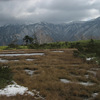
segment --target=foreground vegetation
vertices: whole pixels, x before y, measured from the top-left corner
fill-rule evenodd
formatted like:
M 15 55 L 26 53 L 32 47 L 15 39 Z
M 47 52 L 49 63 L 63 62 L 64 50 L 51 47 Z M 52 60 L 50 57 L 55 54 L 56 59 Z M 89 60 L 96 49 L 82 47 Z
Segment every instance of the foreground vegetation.
M 47 43 L 42 44 L 36 43 L 32 43 L 28 44 L 28 43 L 24 45 L 20 45 L 14 44 L 12 43 L 7 46 L 0 46 L 0 50 L 6 50 L 13 49 L 11 50 L 18 49 L 57 49 L 72 48 L 76 48 L 80 51 L 83 52 L 85 49 L 85 51 L 90 53 L 99 52 L 100 50 L 98 50 L 100 46 L 100 40 L 96 40 L 90 39 L 92 40 L 86 40 L 82 41 L 84 40 L 80 41 L 66 42 L 56 42 L 45 44 Z
M 94 100 L 100 100 L 100 69 L 99 65 L 100 53 L 100 41 L 98 40 L 92 40 L 92 39 L 87 41 L 69 42 L 61 42 L 45 44 L 40 45 L 35 43 L 36 44 L 28 44 L 28 42 L 26 46 L 11 45 L 4 47 L 0 47 L 1 49 L 0 54 L 9 53 L 9 54 L 13 52 L 17 54 L 18 53 L 30 53 L 41 52 L 45 54 L 41 56 L 37 55 L 25 56 L 0 56 L 1 59 L 4 59 L 9 61 L 4 63 L 0 61 L 0 71 L 1 75 L 0 76 L 1 80 L 5 80 L 4 81 L 0 81 L 0 88 L 4 87 L 12 81 L 12 74 L 10 73 L 13 73 L 13 80 L 18 84 L 29 88 L 29 90 L 34 92 L 35 96 L 34 97 L 29 95 L 18 95 L 10 97 L 2 96 L 0 96 L 0 100 L 18 100 L 16 99 L 23 100 L 36 100 L 36 96 L 39 100 L 83 100 L 87 99 Z M 24 70 L 29 70 L 34 71 L 34 75 L 30 75 Z M 65 83 L 60 80 L 63 79 L 70 81 L 67 83 Z M 36 92 L 37 90 L 42 98 L 39 98 L 39 94 L 38 96 Z M 83 84 L 88 84 L 86 83 L 92 83 L 92 85 L 85 85 Z M 97 93 L 98 95 L 93 97 L 93 93 L 94 94 Z M 86 58 L 91 58 L 91 59 L 87 61 Z M 25 59 L 34 59 L 29 61 Z M 5 66 L 10 66 L 8 67 L 3 67 Z M 18 61 L 13 61 L 16 60 Z
M 42 99 L 49 100 L 81 100 L 91 98 L 94 100 L 99 100 L 100 98 L 100 74 L 99 66 L 94 63 L 92 63 L 88 64 L 87 61 L 85 61 L 79 58 L 74 57 L 73 55 L 73 51 L 77 50 L 75 49 L 59 49 L 35 50 L 32 49 L 28 50 L 10 50 L 2 51 L 0 52 L 1 54 L 5 52 L 5 53 L 9 52 L 23 53 L 22 51 L 24 51 L 24 53 L 29 53 L 38 52 L 42 52 L 45 54 L 42 56 L 35 55 L 33 56 L 12 56 L 4 57 L 6 56 L 1 56 L 2 59 L 6 59 L 10 61 L 5 63 L 0 63 L 0 66 L 10 66 L 10 68 L 14 74 L 13 79 L 18 84 L 29 88 L 30 91 L 34 90 L 39 91 L 42 98 L 37 99 L 40 100 L 44 100 Z M 39 96 L 37 95 L 34 96 L 36 97 L 34 97 L 27 95 L 15 95 L 17 96 L 8 97 L 4 96 L 0 96 L 0 100 L 18 100 L 16 99 L 23 100 L 36 100 L 36 98 L 34 98 Z M 26 69 L 35 71 L 33 75 L 29 75 L 29 74 L 25 72 Z M 89 82 L 94 84 L 92 85 L 87 85 L 87 86 L 80 84 L 81 82 L 85 83 Z M 61 82 L 61 79 L 66 79 L 70 81 L 69 83 L 65 83 Z M 91 94 L 98 93 L 98 96 L 93 98 Z M 35 59 L 32 61 L 28 61 L 25 59 Z M 90 72 L 92 71 L 98 73 L 95 75 L 92 73 Z M 58 50 L 62 51 L 64 52 L 57 52 Z M 12 60 L 20 60 L 18 61 L 14 61 Z M 89 75 L 88 76 L 88 77 L 85 76 Z
M 84 59 L 89 58 L 90 58 L 92 62 L 99 64 L 100 64 L 100 40 L 95 40 L 91 39 L 91 40 L 79 42 L 73 43 L 72 46 L 73 47 L 78 49 L 78 51 L 75 51 L 74 54 L 76 57 L 80 57 Z
M 0 89 L 5 87 L 7 85 L 11 83 L 12 81 L 12 73 L 9 67 L 7 66 L 0 66 Z
M 100 57 L 100 40 L 92 40 L 94 39 L 82 41 L 65 42 L 59 42 L 51 43 L 45 44 L 47 43 L 43 44 L 38 44 L 38 42 L 32 42 L 33 40 L 33 38 L 27 36 L 23 39 L 26 41 L 26 45 L 22 45 L 12 44 L 14 43 L 7 45 L 9 46 L 0 46 L 0 50 L 10 50 L 25 49 L 57 49 L 72 48 L 77 48 L 78 51 L 75 51 L 74 54 L 76 57 L 80 57 L 84 59 L 89 58 L 91 57 L 92 61 L 94 61 L 98 63 L 99 65 L 100 63 L 100 59 L 99 61 Z

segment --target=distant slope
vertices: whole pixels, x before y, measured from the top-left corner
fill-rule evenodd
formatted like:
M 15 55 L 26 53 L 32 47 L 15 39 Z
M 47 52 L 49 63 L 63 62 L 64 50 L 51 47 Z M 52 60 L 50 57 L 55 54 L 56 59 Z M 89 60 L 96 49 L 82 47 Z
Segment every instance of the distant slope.
M 0 27 L 0 45 L 7 45 L 12 42 L 15 41 L 17 41 L 18 44 L 22 44 L 23 42 L 22 40 L 25 35 L 28 35 L 33 37 L 33 36 L 35 33 L 38 40 L 38 42 L 42 44 L 43 43 L 48 43 L 58 41 L 69 41 L 84 40 L 92 38 L 96 39 L 100 39 L 100 17 L 98 18 L 90 21 L 84 22 L 76 22 L 65 24 L 58 24 L 46 23 L 40 22 L 42 23 L 38 23 L 27 25 L 9 25 Z

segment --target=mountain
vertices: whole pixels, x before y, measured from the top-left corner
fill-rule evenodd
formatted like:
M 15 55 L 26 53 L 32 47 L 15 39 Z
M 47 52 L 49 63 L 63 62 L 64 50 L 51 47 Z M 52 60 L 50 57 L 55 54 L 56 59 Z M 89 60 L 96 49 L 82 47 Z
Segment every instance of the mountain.
M 47 43 L 59 41 L 69 41 L 84 40 L 92 38 L 95 39 L 100 39 L 100 17 L 89 21 L 83 22 L 73 22 L 65 24 L 60 24 L 44 23 L 44 22 L 32 24 L 26 25 L 7 25 L 0 27 L 0 45 L 8 45 L 9 43 L 16 42 L 19 44 L 22 44 L 23 43 L 23 39 L 25 35 L 30 35 L 28 36 L 34 37 L 34 33 L 35 34 L 37 38 L 39 43 L 41 44 L 43 43 Z

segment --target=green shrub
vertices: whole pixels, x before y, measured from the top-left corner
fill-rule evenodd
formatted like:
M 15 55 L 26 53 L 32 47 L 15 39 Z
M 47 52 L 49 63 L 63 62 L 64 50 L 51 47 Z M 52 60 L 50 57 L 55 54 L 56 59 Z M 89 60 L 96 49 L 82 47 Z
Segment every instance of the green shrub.
M 8 68 L 10 67 L 0 67 L 0 88 L 2 88 L 9 84 L 12 80 L 12 74 L 11 69 Z
M 39 44 L 33 43 L 35 44 L 29 44 L 28 47 L 30 49 L 36 49 L 40 48 Z
M 16 44 L 14 44 L 12 43 L 8 45 L 8 48 L 16 48 L 20 47 Z
M 77 57 L 79 56 L 80 52 L 76 50 L 74 50 L 73 53 L 74 56 Z

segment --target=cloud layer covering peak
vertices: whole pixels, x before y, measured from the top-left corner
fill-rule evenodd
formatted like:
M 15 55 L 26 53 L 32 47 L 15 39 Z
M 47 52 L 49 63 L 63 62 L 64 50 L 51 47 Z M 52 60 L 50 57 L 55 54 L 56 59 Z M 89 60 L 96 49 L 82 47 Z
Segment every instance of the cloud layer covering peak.
M 72 21 L 84 20 L 88 20 L 100 16 L 100 0 L 0 0 L 0 25 L 11 24 L 16 24 L 33 23 L 43 21 L 47 22 L 56 23 L 64 23 Z

